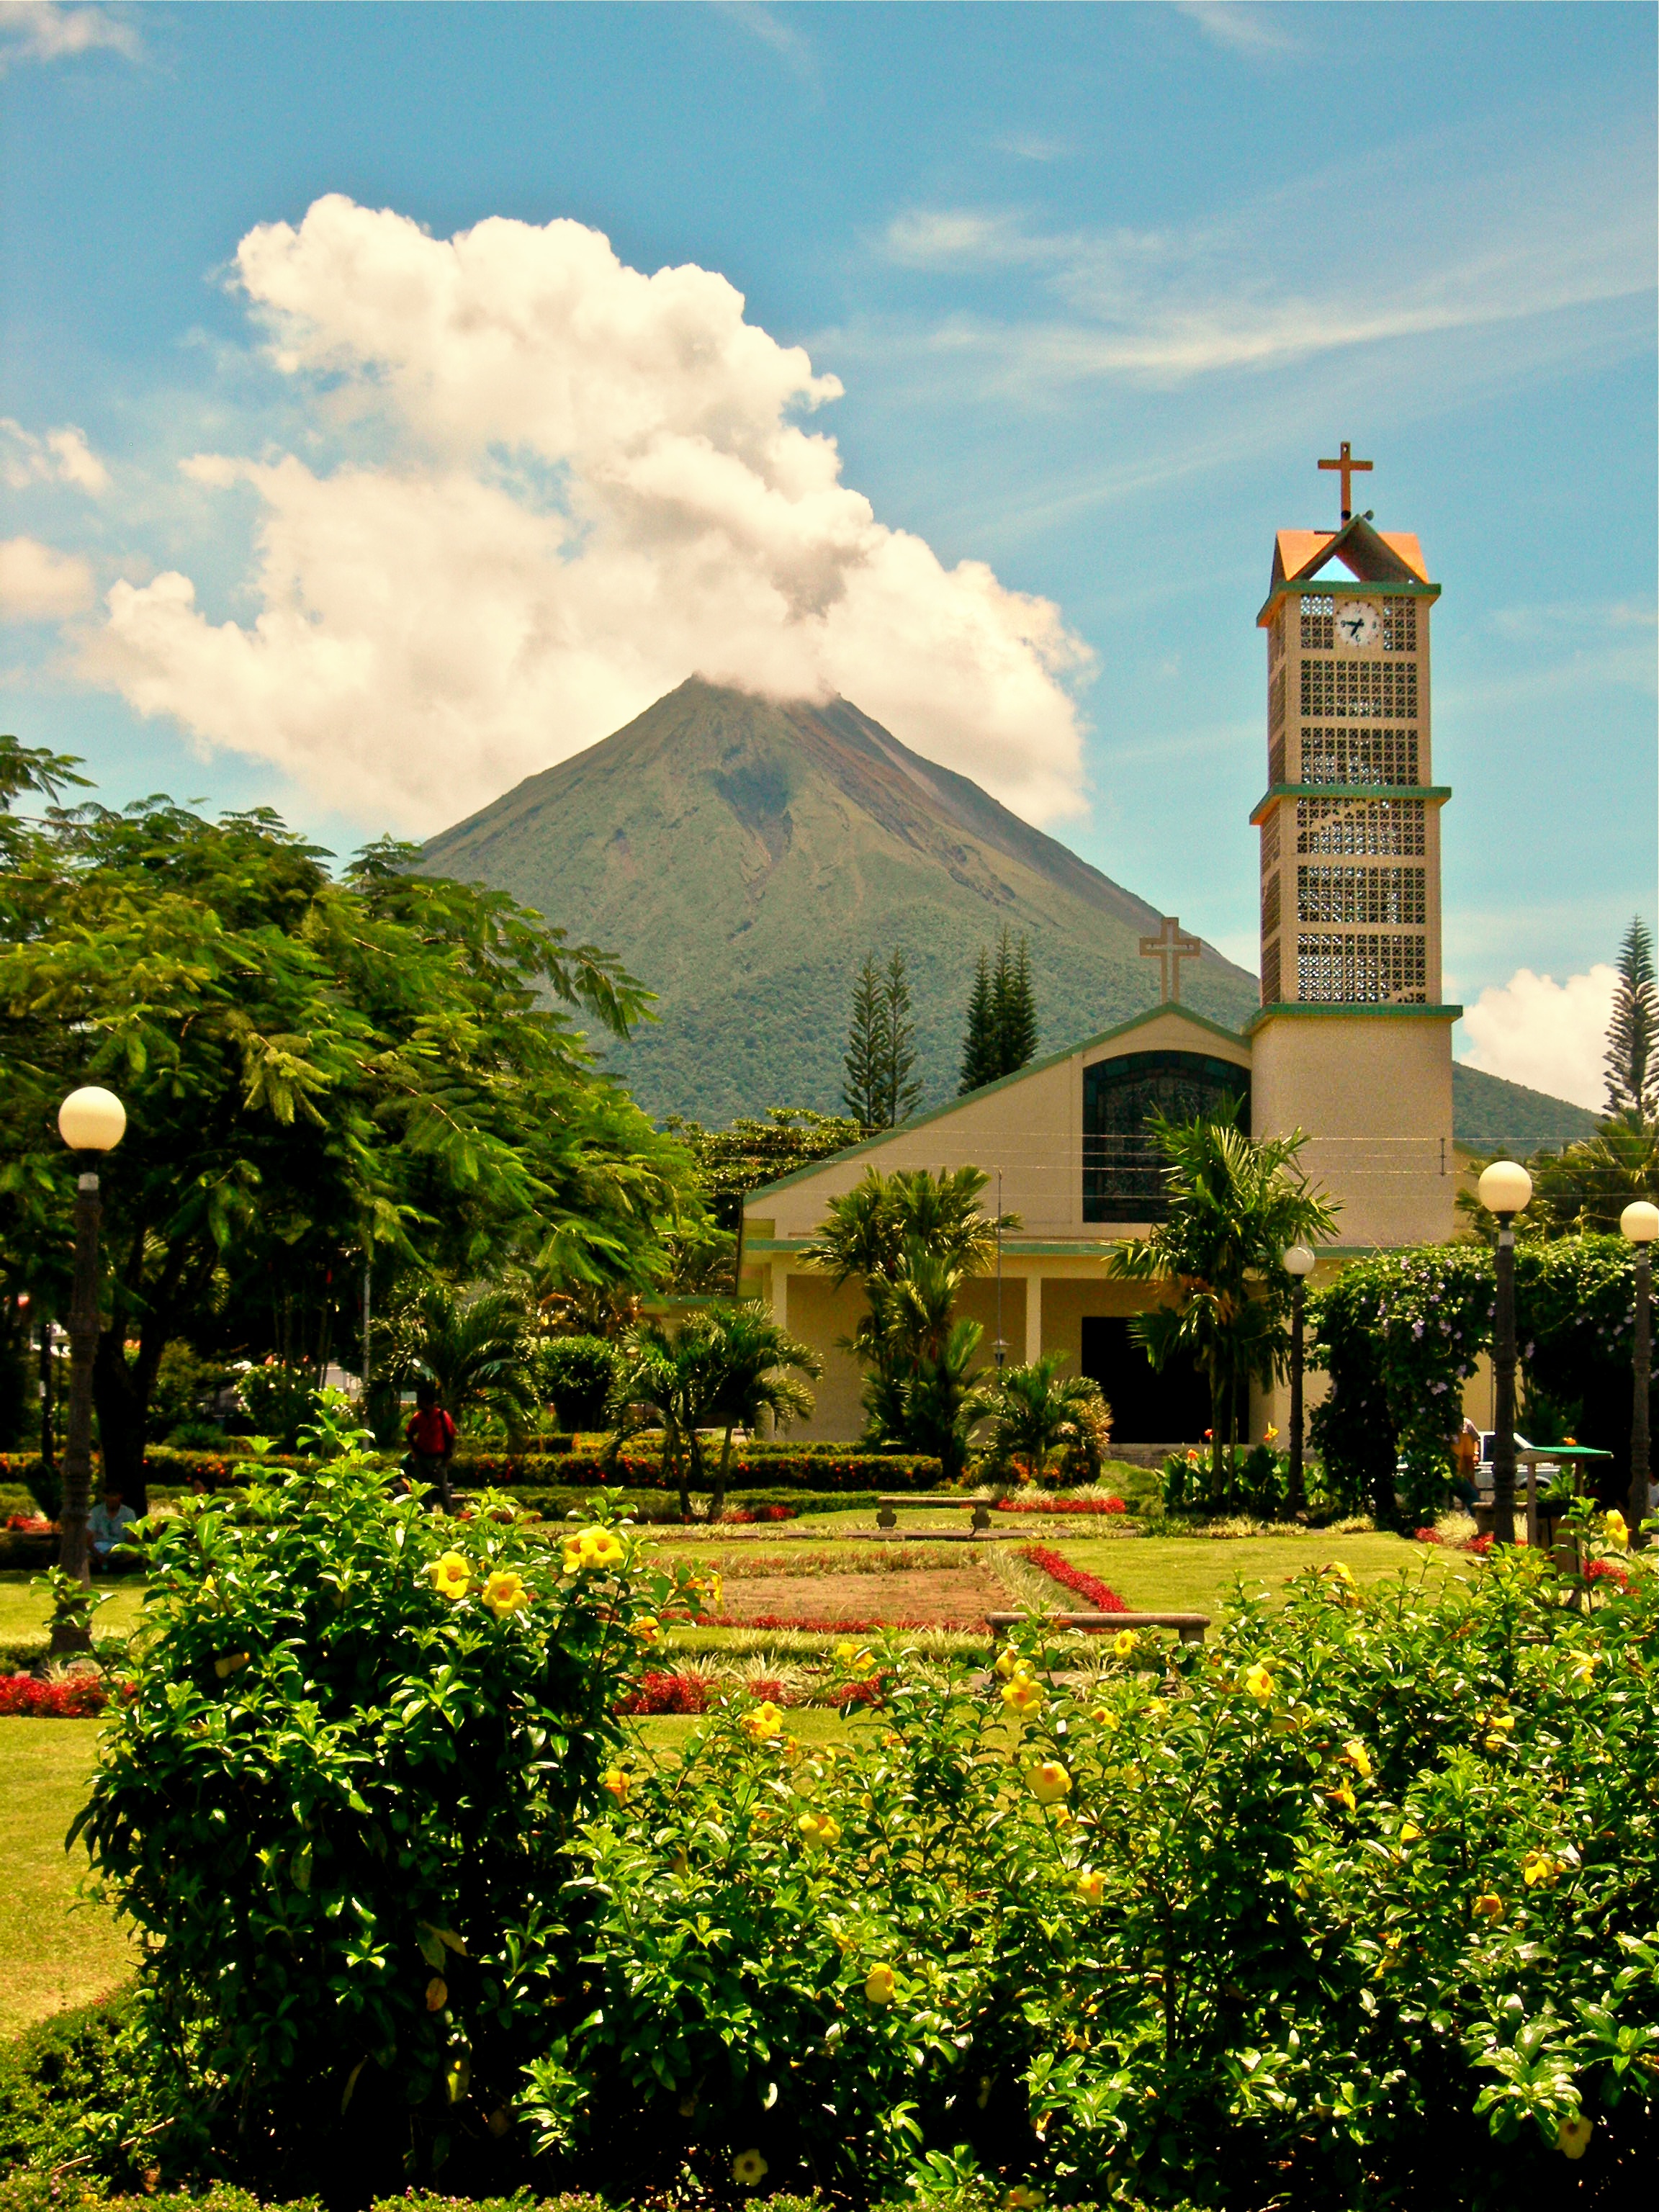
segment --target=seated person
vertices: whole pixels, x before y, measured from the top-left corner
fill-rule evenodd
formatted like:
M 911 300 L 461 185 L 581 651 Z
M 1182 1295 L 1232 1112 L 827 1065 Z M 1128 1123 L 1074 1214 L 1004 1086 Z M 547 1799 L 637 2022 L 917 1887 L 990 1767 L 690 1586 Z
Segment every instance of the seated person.
M 137 1522 L 138 1515 L 125 1503 L 118 1486 L 106 1489 L 101 1502 L 92 1508 L 88 1519 L 89 1563 L 94 1570 L 114 1571 L 129 1563 L 125 1559 L 112 1562 L 112 1553 L 125 1540 L 125 1532 Z

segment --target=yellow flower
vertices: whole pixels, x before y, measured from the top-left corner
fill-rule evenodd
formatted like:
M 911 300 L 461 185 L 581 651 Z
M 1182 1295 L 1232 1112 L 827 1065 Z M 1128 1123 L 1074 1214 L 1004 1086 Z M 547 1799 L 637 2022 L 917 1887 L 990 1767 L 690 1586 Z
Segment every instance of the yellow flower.
M 1030 1662 L 1014 1653 L 1012 1649 L 1005 1649 L 995 1662 L 995 1673 L 1005 1680 L 1016 1676 L 1030 1675 Z
M 1584 1656 L 1572 1669 L 1573 1678 L 1582 1684 L 1588 1684 L 1592 1680 L 1600 1661 L 1601 1654 L 1592 1652 Z
M 768 2162 L 757 2148 L 751 2148 L 738 2154 L 732 2162 L 732 2172 L 733 2180 L 740 2186 L 749 2190 L 757 2187 L 769 2170 Z
M 1340 1804 L 1351 1813 L 1356 1809 L 1356 1801 L 1351 1786 L 1346 1779 L 1339 1786 L 1327 1792 L 1328 1798 L 1333 1802 Z
M 1399 1832 L 1399 1840 L 1403 1844 L 1408 1844 L 1420 1838 L 1423 1832 L 1418 1826 L 1407 1820 L 1402 1826 Z
M 882 1962 L 871 1968 L 864 1986 L 864 1994 L 867 2002 L 873 2006 L 884 2006 L 891 2002 L 896 1990 L 896 1981 L 892 1967 Z
M 1495 1894 L 1487 1893 L 1477 1897 L 1473 1902 L 1472 1910 L 1476 1917 L 1483 1918 L 1491 1923 L 1495 1923 L 1504 1917 L 1505 1910 L 1504 1901 Z
M 447 2003 L 448 1992 L 447 1984 L 441 1977 L 434 1976 L 428 1981 L 425 1992 L 426 2008 L 430 2012 L 441 2011 Z
M 1266 1705 L 1273 1694 L 1273 1677 L 1264 1663 L 1259 1662 L 1253 1664 L 1245 1673 L 1243 1681 L 1245 1689 L 1261 1703 Z
M 1522 1863 L 1523 1881 L 1528 1887 L 1552 1887 L 1563 1870 L 1563 1863 L 1547 1852 L 1535 1849 L 1526 1854 Z
M 1042 1760 L 1027 1772 L 1026 1780 L 1033 1795 L 1041 1805 L 1056 1804 L 1069 1794 L 1073 1786 L 1072 1778 L 1063 1765 L 1056 1760 Z
M 1275 1443 L 1278 1439 L 1279 1432 L 1275 1425 L 1269 1424 L 1264 1431 L 1264 1441 L 1270 1445 Z
M 1127 1660 L 1138 1648 L 1138 1637 L 1133 1630 L 1126 1629 L 1117 1632 L 1113 1640 L 1112 1649 L 1117 1658 Z
M 1568 2158 L 1576 2160 L 1583 2155 L 1593 2134 L 1595 2124 L 1581 2112 L 1560 2124 L 1557 2132 L 1556 2145 Z
M 1328 1562 L 1322 1570 L 1322 1574 L 1339 1581 L 1349 1588 L 1355 1587 L 1354 1578 L 1351 1571 L 1343 1562 Z
M 844 1668 L 851 1664 L 854 1656 L 854 1645 L 849 1642 L 843 1641 L 835 1648 L 833 1656 L 836 1663 Z
M 1604 1528 L 1607 1541 L 1616 1548 L 1622 1550 L 1628 1547 L 1630 1539 L 1628 1526 L 1620 1512 L 1614 1509 L 1605 1516 Z
M 1079 1872 L 1076 1879 L 1077 1890 L 1083 1901 L 1092 1905 L 1098 1905 L 1103 1900 L 1104 1889 L 1103 1875 L 1093 1869 L 1085 1869 Z
M 1088 1715 L 1090 1721 L 1100 1726 L 1108 1732 L 1115 1732 L 1121 1725 L 1120 1717 L 1112 1709 L 1102 1706 L 1092 1709 Z
M 453 1601 L 464 1598 L 471 1589 L 472 1579 L 470 1564 L 462 1554 L 452 1550 L 429 1565 L 428 1571 L 438 1592 Z
M 659 1621 L 653 1617 L 647 1616 L 635 1621 L 631 1630 L 636 1638 L 647 1646 L 656 1645 L 660 1640 L 660 1630 Z
M 741 1725 L 750 1741 L 757 1744 L 775 1739 L 782 1732 L 782 1719 L 780 1709 L 768 1699 L 744 1716 Z
M 830 1814 L 808 1811 L 799 1819 L 797 1826 L 807 1850 L 814 1851 L 831 1847 L 839 1840 L 842 1832 L 839 1823 Z
M 216 1676 L 222 1681 L 251 1663 L 251 1655 L 245 1650 L 220 1656 L 214 1662 Z
M 1373 1770 L 1368 1752 L 1363 1741 L 1356 1738 L 1348 1740 L 1344 1745 L 1342 1757 L 1349 1763 L 1362 1779 L 1370 1778 Z
M 531 1604 L 531 1594 L 516 1571 L 510 1570 L 496 1570 L 490 1574 L 481 1594 L 483 1603 L 499 1620 L 524 1609 Z
M 563 1566 L 565 1572 L 609 1571 L 623 1565 L 627 1553 L 622 1540 L 612 1531 L 596 1525 L 581 1530 L 565 1540 Z
M 1042 1692 L 1039 1686 L 1027 1676 L 1020 1675 L 1008 1681 L 1001 1691 L 1002 1701 L 1009 1711 L 1022 1718 L 1039 1711 L 1043 1702 Z
M 612 1766 L 606 1771 L 602 1782 L 602 1787 L 615 1797 L 619 1804 L 625 1804 L 630 1793 L 633 1778 L 629 1771 Z

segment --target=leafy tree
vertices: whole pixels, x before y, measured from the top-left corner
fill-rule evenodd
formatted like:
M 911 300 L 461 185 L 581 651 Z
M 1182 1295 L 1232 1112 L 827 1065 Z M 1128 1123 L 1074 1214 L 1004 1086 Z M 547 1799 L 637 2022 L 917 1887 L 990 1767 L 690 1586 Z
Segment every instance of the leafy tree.
M 1652 939 L 1640 915 L 1633 917 L 1620 949 L 1618 988 L 1608 1029 L 1606 1057 L 1607 1110 L 1612 1115 L 1629 1117 L 1638 1124 L 1659 1115 L 1659 989 L 1656 986 Z
M 999 934 L 994 967 L 983 948 L 979 956 L 964 1039 L 960 1089 L 963 1094 L 1018 1071 L 1034 1057 L 1039 1038 L 1027 942 L 1022 938 L 1016 953 L 1006 924 Z
M 708 1215 L 690 1221 L 678 1240 L 669 1239 L 675 1255 L 672 1287 L 689 1296 L 737 1288 L 738 1248 L 744 1201 L 750 1192 L 861 1141 L 867 1130 L 859 1119 L 824 1115 L 810 1109 L 774 1106 L 763 1119 L 739 1116 L 726 1129 L 710 1130 L 676 1115 L 666 1117 L 664 1129 L 687 1148 Z
M 1634 1200 L 1659 1200 L 1659 1122 L 1632 1115 L 1604 1123 L 1594 1135 L 1555 1152 L 1539 1152 L 1526 1162 L 1534 1186 L 1532 1200 L 1514 1224 L 1518 1243 L 1598 1234 L 1616 1234 L 1623 1209 Z M 1456 1200 L 1457 1207 L 1474 1235 L 1491 1247 L 1496 1244 L 1498 1224 L 1480 1205 L 1474 1185 L 1486 1160 L 1479 1160 Z
M 735 1430 L 751 1431 L 768 1415 L 780 1426 L 811 1413 L 812 1395 L 797 1377 L 817 1376 L 822 1364 L 812 1348 L 785 1333 L 759 1301 L 704 1309 L 676 1325 L 649 1319 L 629 1332 L 623 1345 L 611 1396 L 618 1421 L 610 1445 L 613 1453 L 642 1427 L 660 1428 L 664 1469 L 673 1471 L 683 1519 L 690 1519 L 692 1489 L 708 1491 L 708 1520 L 717 1522 L 722 1517 Z M 713 1468 L 702 1437 L 714 1429 L 723 1433 Z
M 1334 1206 L 1311 1190 L 1297 1166 L 1305 1134 L 1254 1140 L 1230 1123 L 1200 1119 L 1177 1123 L 1153 1115 L 1152 1139 L 1164 1157 L 1168 1207 L 1167 1219 L 1147 1237 L 1121 1241 L 1109 1255 L 1108 1270 L 1119 1279 L 1158 1285 L 1164 1301 L 1135 1318 L 1131 1330 L 1157 1369 L 1179 1352 L 1194 1357 L 1206 1371 L 1212 1401 L 1212 1484 L 1221 1486 L 1223 1443 L 1237 1457 L 1240 1400 L 1252 1378 L 1265 1385 L 1287 1360 L 1291 1281 L 1280 1257 L 1291 1244 L 1328 1242 L 1334 1231 Z
M 921 1102 L 923 1089 L 914 1075 L 916 1056 L 910 992 L 902 950 L 896 948 L 890 957 L 883 988 L 883 1009 L 884 1023 L 881 1100 L 884 1118 L 880 1126 L 892 1128 L 909 1118 Z
M 1038 1482 L 1058 1460 L 1064 1479 L 1078 1483 L 1098 1480 L 1109 1437 L 1110 1414 L 1098 1384 L 1090 1376 L 1060 1377 L 1068 1356 L 1058 1351 L 1004 1370 L 986 1397 L 985 1408 L 991 1422 L 986 1453 L 994 1471 L 1016 1467 L 1024 1480 Z
M 647 994 L 611 960 L 496 892 L 417 874 L 415 849 L 386 842 L 368 848 L 340 879 L 268 809 L 210 820 L 157 798 L 117 813 L 94 804 L 0 818 L 0 1283 L 36 1274 L 66 1240 L 74 1168 L 54 1132 L 58 1102 L 77 1082 L 102 1081 L 125 1098 L 129 1131 L 104 1176 L 107 1323 L 99 1342 L 94 1387 L 106 1471 L 140 1506 L 147 1412 L 163 1349 L 175 1337 L 222 1351 L 225 1315 L 240 1316 L 248 1345 L 258 1315 L 285 1307 L 314 1316 L 301 1362 L 321 1370 L 340 1297 L 355 1298 L 366 1252 L 389 1267 L 474 1279 L 517 1258 L 566 1283 L 642 1284 L 665 1266 L 664 1231 L 702 1212 L 685 1155 L 599 1072 L 565 1009 L 579 1009 L 619 1036 L 646 1010 Z M 52 795 L 64 763 L 0 740 L 0 796 Z
M 565 1429 L 593 1431 L 605 1424 L 619 1356 L 617 1345 L 604 1336 L 575 1334 L 556 1336 L 542 1343 L 536 1353 L 533 1370 L 541 1395 L 552 1401 L 557 1420 Z

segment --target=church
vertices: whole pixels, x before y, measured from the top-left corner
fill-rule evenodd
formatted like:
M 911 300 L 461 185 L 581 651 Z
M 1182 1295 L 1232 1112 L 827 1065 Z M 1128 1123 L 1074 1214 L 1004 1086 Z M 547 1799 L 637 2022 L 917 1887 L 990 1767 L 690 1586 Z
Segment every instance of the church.
M 1439 594 L 1415 535 L 1381 532 L 1350 506 L 1354 459 L 1340 447 L 1340 523 L 1337 531 L 1280 530 L 1258 623 L 1267 644 L 1267 780 L 1249 820 L 1260 840 L 1261 1006 L 1240 1035 L 1180 1005 L 1180 964 L 1200 949 L 1171 917 L 1141 950 L 1163 963 L 1161 1005 L 750 1195 L 744 1208 L 741 1285 L 824 1360 L 814 1418 L 793 1433 L 823 1440 L 854 1438 L 861 1430 L 860 1370 L 837 1342 L 852 1332 L 862 1304 L 856 1284 L 838 1291 L 801 1260 L 832 1199 L 852 1188 L 869 1170 L 980 1168 L 1021 1227 L 1004 1238 L 998 1273 L 969 1285 L 960 1304 L 1012 1363 L 1057 1352 L 1102 1384 L 1121 1445 L 1196 1441 L 1209 1419 L 1207 1395 L 1194 1371 L 1154 1373 L 1127 1329 L 1148 1289 L 1107 1279 L 1106 1255 L 1115 1240 L 1146 1232 L 1160 1217 L 1161 1186 L 1147 1116 L 1228 1115 L 1258 1137 L 1305 1131 L 1304 1169 L 1338 1206 L 1338 1241 L 1319 1253 L 1315 1286 L 1358 1255 L 1450 1238 L 1459 1164 L 1453 1147 L 1451 1030 L 1462 1008 L 1442 1002 L 1439 810 L 1451 794 L 1431 779 L 1430 616 Z M 1252 1433 L 1285 1419 L 1277 1392 L 1252 1405 Z

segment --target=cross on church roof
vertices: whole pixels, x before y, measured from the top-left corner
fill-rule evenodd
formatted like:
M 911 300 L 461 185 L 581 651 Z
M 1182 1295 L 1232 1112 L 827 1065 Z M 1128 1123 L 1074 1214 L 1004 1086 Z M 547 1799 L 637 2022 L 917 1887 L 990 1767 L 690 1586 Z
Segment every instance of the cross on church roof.
M 1157 936 L 1142 936 L 1139 940 L 1140 957 L 1161 959 L 1161 1001 L 1180 1003 L 1179 964 L 1182 959 L 1200 957 L 1202 945 L 1198 937 L 1182 932 L 1177 916 L 1163 917 L 1160 932 Z
M 1333 471 L 1340 472 L 1340 521 L 1346 526 L 1352 519 L 1352 499 L 1351 477 L 1352 473 L 1370 471 L 1375 465 L 1370 460 L 1355 460 L 1352 456 L 1350 441 L 1340 441 L 1339 459 L 1320 459 L 1318 465 L 1320 471 Z

